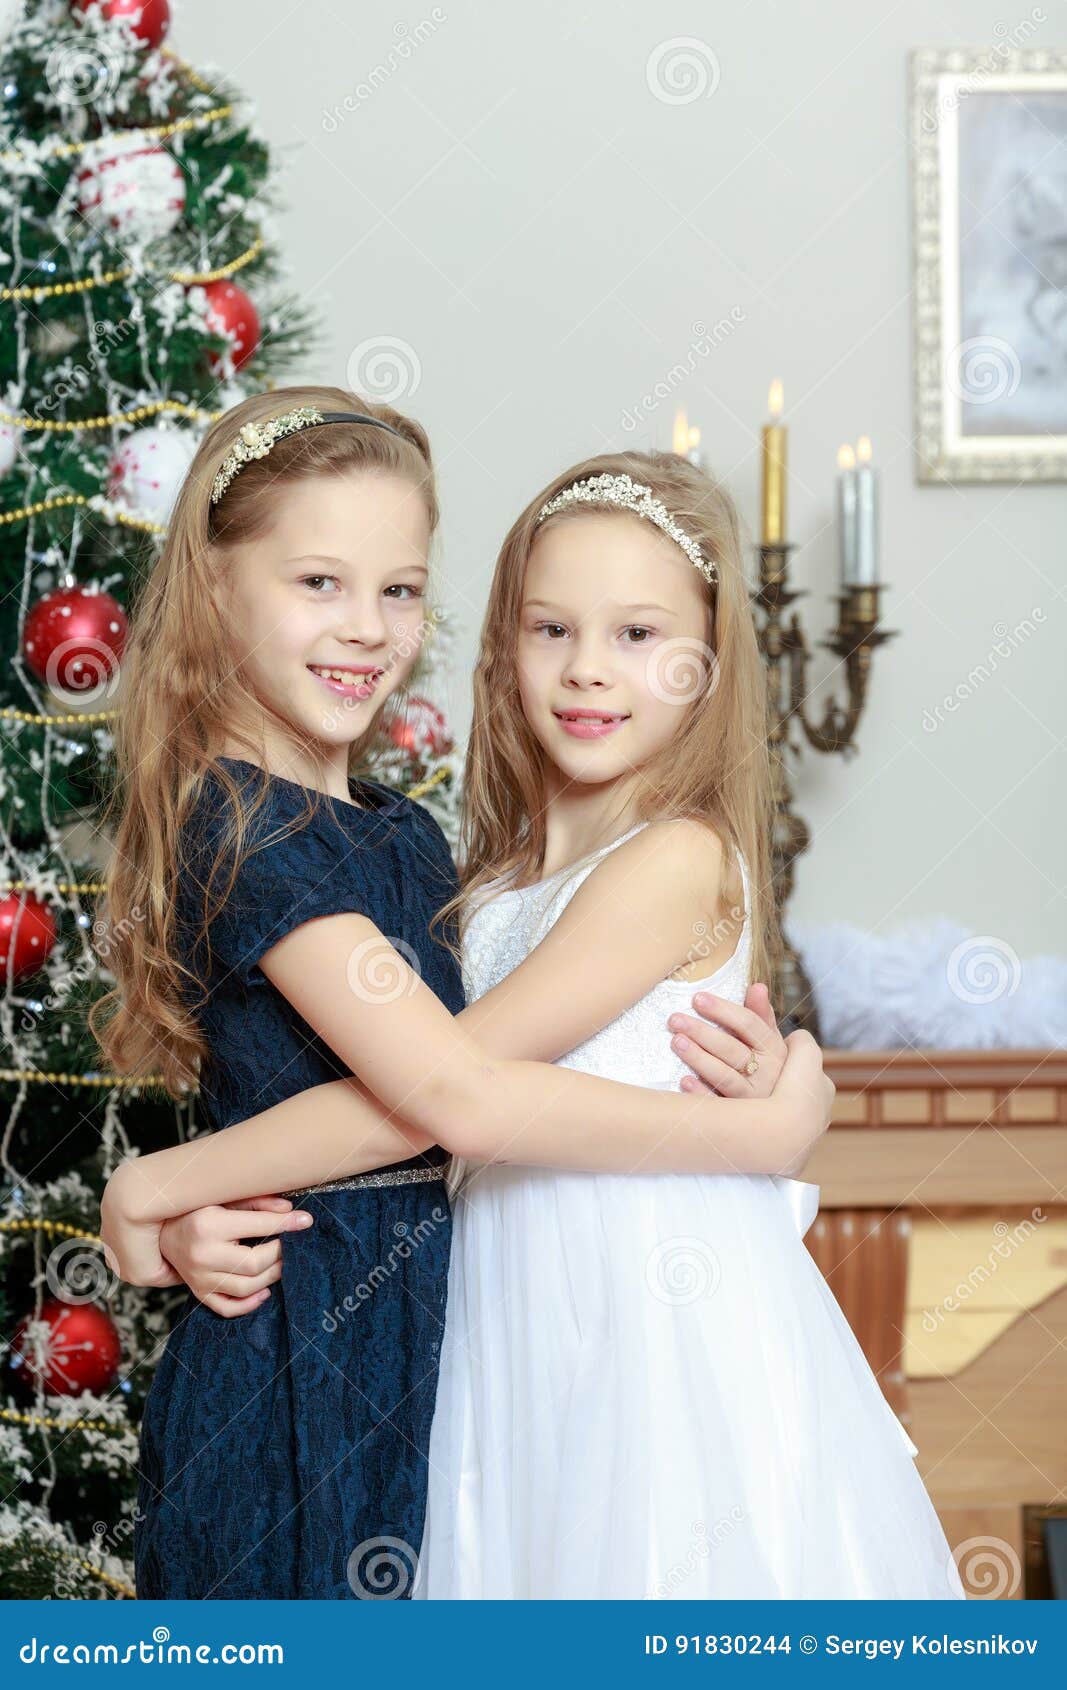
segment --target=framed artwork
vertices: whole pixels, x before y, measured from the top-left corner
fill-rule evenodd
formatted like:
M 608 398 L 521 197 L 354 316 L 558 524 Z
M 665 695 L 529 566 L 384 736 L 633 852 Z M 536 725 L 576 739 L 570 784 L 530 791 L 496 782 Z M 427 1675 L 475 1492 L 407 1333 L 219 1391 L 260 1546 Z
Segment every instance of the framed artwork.
M 910 134 L 912 140 L 916 475 L 920 482 L 1055 481 L 1067 478 L 1067 52 L 1031 50 L 1004 43 L 986 50 L 919 50 L 911 56 Z

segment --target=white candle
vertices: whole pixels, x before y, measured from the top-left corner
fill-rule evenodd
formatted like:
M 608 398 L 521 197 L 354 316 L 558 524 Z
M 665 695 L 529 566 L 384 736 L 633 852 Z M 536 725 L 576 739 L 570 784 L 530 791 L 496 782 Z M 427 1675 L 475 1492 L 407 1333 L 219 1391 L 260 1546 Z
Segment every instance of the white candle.
M 696 467 L 703 469 L 705 467 L 703 454 L 699 450 L 701 435 L 699 427 L 689 425 L 686 411 L 680 409 L 675 416 L 673 431 L 673 450 L 675 454 L 685 458 Z
M 857 492 L 855 455 L 851 446 L 843 445 L 838 450 L 837 504 L 838 538 L 841 583 L 843 588 L 854 584 L 857 543 Z
M 879 497 L 878 474 L 871 461 L 872 449 L 870 438 L 864 436 L 858 441 L 856 450 L 857 530 L 854 584 L 865 586 L 877 584 L 879 579 Z

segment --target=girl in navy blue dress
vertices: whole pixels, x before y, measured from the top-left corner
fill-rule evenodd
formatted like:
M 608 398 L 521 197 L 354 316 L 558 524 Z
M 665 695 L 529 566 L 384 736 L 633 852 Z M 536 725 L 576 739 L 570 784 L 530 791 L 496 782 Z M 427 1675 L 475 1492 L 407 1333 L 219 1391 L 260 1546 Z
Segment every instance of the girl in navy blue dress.
M 431 919 L 457 892 L 449 850 L 435 822 L 413 802 L 353 775 L 371 747 L 382 707 L 412 672 L 423 631 L 427 554 L 438 516 L 426 438 L 411 420 L 330 389 L 295 389 L 246 400 L 208 432 L 186 478 L 160 559 L 136 610 L 116 742 L 121 786 L 106 909 L 108 960 L 118 984 L 93 1020 L 105 1055 L 120 1074 L 158 1073 L 174 1096 L 198 1084 L 210 1130 L 189 1143 L 122 1163 L 106 1188 L 101 1227 L 111 1266 L 136 1284 L 176 1284 L 159 1246 L 169 1218 L 247 1197 L 251 1168 L 261 1192 L 305 1192 L 309 1228 L 285 1234 L 281 1280 L 246 1319 L 228 1321 L 191 1296 L 171 1333 L 145 1405 L 135 1554 L 139 1597 L 341 1597 L 407 1595 L 425 1507 L 427 1454 L 445 1306 L 451 1218 L 442 1174 L 449 1154 L 581 1168 L 774 1172 L 791 1164 L 825 1126 L 830 1096 L 813 1042 L 802 1036 L 770 1100 L 653 1091 L 534 1061 L 491 1058 L 454 1019 L 463 1005 L 451 931 L 431 934 Z M 290 1132 L 284 1102 L 315 1086 L 324 1103 L 301 1133 Z M 246 1218 L 248 1241 L 279 1229 L 267 1208 Z

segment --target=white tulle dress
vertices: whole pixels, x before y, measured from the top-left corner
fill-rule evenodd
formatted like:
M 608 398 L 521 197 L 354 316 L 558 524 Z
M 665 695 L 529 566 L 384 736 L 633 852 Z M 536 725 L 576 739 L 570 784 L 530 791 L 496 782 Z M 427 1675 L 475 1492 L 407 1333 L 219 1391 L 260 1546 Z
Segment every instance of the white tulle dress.
M 454 1233 L 439 1386 L 431 1438 L 426 1526 L 413 1589 L 415 1598 L 962 1598 L 964 1593 L 948 1544 L 912 1458 L 918 1452 L 886 1402 L 861 1349 L 802 1239 L 818 1209 L 819 1187 L 768 1175 L 604 1174 L 466 1163 L 454 1174 Z M 670 1047 L 666 1018 L 703 984 L 738 1002 L 746 995 L 751 938 L 748 914 L 735 955 L 703 983 L 666 979 L 603 1030 L 560 1060 L 561 1065 L 656 1089 L 674 1088 L 687 1069 Z M 579 866 L 522 889 L 493 886 L 472 915 L 464 944 L 464 975 L 470 1001 L 496 986 L 532 950 L 603 855 L 639 830 L 635 828 Z

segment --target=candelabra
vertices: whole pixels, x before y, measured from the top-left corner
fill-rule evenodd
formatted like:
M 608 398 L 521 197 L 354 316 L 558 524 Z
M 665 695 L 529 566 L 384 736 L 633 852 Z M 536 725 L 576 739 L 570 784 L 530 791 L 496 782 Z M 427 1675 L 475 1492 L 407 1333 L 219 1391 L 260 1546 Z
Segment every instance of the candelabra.
M 794 862 L 810 845 L 810 830 L 793 808 L 793 788 L 787 764 L 787 752 L 798 755 L 804 739 L 815 751 L 848 753 L 857 751 L 854 735 L 864 708 L 873 651 L 896 633 L 879 627 L 879 598 L 885 584 L 847 585 L 838 596 L 838 622 L 831 638 L 819 642 L 844 661 L 848 692 L 847 706 L 828 698 L 821 726 L 807 719 L 807 676 L 811 652 L 795 611 L 786 626 L 785 613 L 789 605 L 807 594 L 807 589 L 792 588 L 788 580 L 789 555 L 796 547 L 783 541 L 759 546 L 760 586 L 751 595 L 756 611 L 757 633 L 767 668 L 769 736 L 774 804 L 772 847 L 773 881 L 781 943 L 769 985 L 776 1012 L 819 1037 L 816 1004 L 804 968 L 784 929 L 784 910 L 794 885 Z M 802 741 L 797 744 L 791 729 L 794 722 L 802 729 Z

